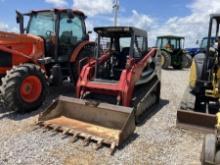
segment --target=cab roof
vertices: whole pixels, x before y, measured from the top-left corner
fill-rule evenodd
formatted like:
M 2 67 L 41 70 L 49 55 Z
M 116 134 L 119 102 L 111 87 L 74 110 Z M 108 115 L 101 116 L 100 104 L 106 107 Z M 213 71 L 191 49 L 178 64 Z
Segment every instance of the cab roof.
M 29 15 L 34 13 L 45 12 L 63 12 L 72 11 L 74 14 L 79 15 L 85 17 L 87 16 L 81 11 L 76 9 L 59 8 L 54 8 L 52 9 L 45 9 L 37 10 L 33 10 L 29 12 L 24 14 L 25 15 Z
M 170 35 L 162 35 L 164 36 L 159 36 L 156 38 L 175 38 L 180 39 L 184 39 L 186 38 L 182 36 Z
M 135 27 L 127 26 L 116 26 L 118 27 L 113 26 L 109 26 L 107 27 L 96 27 L 95 26 L 94 31 L 97 33 L 101 35 L 106 36 L 118 35 L 123 36 L 121 35 L 127 36 L 131 36 L 131 34 L 135 34 L 140 36 L 144 36 L 147 37 L 147 33 L 146 31 Z
M 220 22 L 220 13 L 214 13 L 216 14 L 212 14 L 211 13 L 210 18 L 214 18 L 215 19 L 219 22 Z

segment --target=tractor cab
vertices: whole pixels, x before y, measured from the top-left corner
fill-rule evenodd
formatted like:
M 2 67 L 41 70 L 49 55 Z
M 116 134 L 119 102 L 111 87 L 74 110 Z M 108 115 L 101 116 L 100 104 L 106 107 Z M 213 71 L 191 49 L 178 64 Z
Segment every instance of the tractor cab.
M 171 66 L 175 69 L 181 69 L 185 67 L 186 68 L 190 67 L 191 63 L 191 59 L 190 55 L 186 54 L 186 53 L 184 50 L 184 46 L 185 38 L 180 36 L 174 36 L 169 35 L 165 36 L 161 36 L 157 37 L 156 47 L 160 49 L 161 49 L 162 53 L 163 53 L 161 62 L 162 66 L 162 68 L 167 69 L 168 69 L 169 66 Z
M 173 53 L 176 53 L 181 50 L 184 49 L 184 45 L 185 39 L 184 37 L 176 36 L 161 36 L 157 37 L 157 40 L 156 47 L 161 49 L 165 49 L 169 51 L 173 51 Z
M 89 42 L 89 36 L 86 31 L 85 21 L 86 17 L 83 12 L 77 10 L 67 9 L 54 9 L 52 10 L 44 10 L 32 11 L 28 13 L 22 14 L 17 11 L 17 22 L 20 26 L 20 33 L 29 35 L 27 36 L 39 37 L 39 39 L 43 39 L 44 54 L 43 57 L 38 59 L 38 62 L 44 65 L 47 71 L 53 78 L 52 82 L 60 82 L 64 79 L 70 78 L 72 81 L 77 82 L 79 71 L 81 60 L 85 59 L 90 56 L 94 48 L 94 43 Z
M 207 48 L 207 44 L 209 39 L 207 38 L 209 37 L 204 37 L 201 42 L 200 45 L 200 52 L 205 52 Z M 216 39 L 216 37 L 211 37 L 210 42 L 211 40 L 210 44 L 213 46 L 214 46 Z
M 38 36 L 44 39 L 45 43 L 45 56 L 52 57 L 55 61 L 64 62 L 69 61 L 69 57 L 72 52 L 77 45 L 83 41 L 89 39 L 86 33 L 86 29 L 84 21 L 86 17 L 82 12 L 69 9 L 56 9 L 52 10 L 48 10 L 32 11 L 28 13 L 22 14 L 17 11 L 17 21 L 20 26 L 20 32 Z M 27 22 L 27 26 L 24 25 L 25 21 Z M 28 17 L 27 21 L 23 18 Z

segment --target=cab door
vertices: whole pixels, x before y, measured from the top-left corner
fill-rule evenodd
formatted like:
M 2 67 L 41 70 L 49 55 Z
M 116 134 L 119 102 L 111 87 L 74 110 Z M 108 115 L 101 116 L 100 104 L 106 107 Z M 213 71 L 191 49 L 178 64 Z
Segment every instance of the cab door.
M 68 62 L 71 54 L 78 44 L 82 42 L 82 41 L 86 39 L 86 30 L 84 20 L 81 16 L 73 15 L 73 18 L 70 18 L 67 13 L 62 13 L 60 16 L 59 32 L 58 41 L 58 61 L 63 62 Z

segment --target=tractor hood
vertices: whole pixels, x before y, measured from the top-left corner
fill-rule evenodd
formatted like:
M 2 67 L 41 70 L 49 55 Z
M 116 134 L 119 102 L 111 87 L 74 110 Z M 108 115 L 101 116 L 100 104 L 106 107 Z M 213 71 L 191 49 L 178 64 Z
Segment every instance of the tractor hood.
M 36 36 L 29 34 L 21 34 L 9 32 L 6 32 L 0 31 L 0 45 L 10 44 L 11 42 L 11 44 L 18 43 L 29 42 L 30 44 L 30 42 L 34 44 L 35 42 L 35 44 L 41 42 L 43 43 L 43 39 L 37 36 Z
M 0 31 L 0 52 L 6 52 L 12 55 L 12 56 L 16 56 L 16 58 L 20 58 L 19 57 L 30 59 L 27 61 L 35 61 L 45 54 L 44 51 L 45 50 L 44 45 L 44 41 L 41 37 L 32 35 L 30 34 L 21 34 L 9 32 L 6 32 Z

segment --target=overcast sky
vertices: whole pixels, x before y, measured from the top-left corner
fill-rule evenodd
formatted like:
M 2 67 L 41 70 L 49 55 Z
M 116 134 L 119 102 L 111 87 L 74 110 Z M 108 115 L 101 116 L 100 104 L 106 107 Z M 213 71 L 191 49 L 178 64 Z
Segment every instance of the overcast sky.
M 191 47 L 195 46 L 196 40 L 200 40 L 202 37 L 207 36 L 208 27 L 209 14 L 220 12 L 220 0 L 120 0 L 120 8 L 119 21 L 120 25 L 129 25 L 138 27 L 147 30 L 149 35 L 149 42 L 152 47 L 155 43 L 156 36 L 169 34 L 185 36 L 186 38 L 186 47 Z M 0 30 L 14 31 L 18 31 L 18 27 L 15 22 L 15 11 L 16 9 L 20 11 L 25 12 L 35 9 L 41 9 L 57 7 L 75 8 L 80 9 L 88 15 L 87 24 L 88 30 L 92 30 L 94 26 L 107 26 L 113 24 L 112 0 L 0 0 Z

